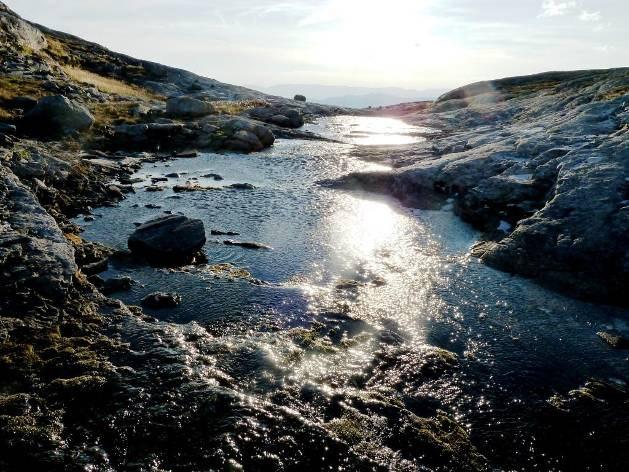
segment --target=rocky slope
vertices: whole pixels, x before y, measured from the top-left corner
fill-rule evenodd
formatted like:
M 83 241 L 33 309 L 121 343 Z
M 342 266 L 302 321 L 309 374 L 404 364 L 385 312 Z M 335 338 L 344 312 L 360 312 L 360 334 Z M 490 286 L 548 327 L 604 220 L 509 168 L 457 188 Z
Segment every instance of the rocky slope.
M 462 218 L 484 231 L 486 240 L 472 251 L 485 262 L 500 269 L 536 278 L 546 284 L 580 297 L 606 303 L 627 304 L 626 290 L 629 283 L 629 69 L 603 70 L 551 73 L 472 84 L 445 94 L 433 104 L 415 104 L 388 108 L 377 113 L 399 116 L 414 123 L 439 130 L 437 134 L 427 134 L 427 141 L 419 145 L 383 148 L 363 152 L 365 158 L 391 163 L 396 168 L 394 172 L 347 176 L 345 183 L 392 193 L 412 205 L 431 206 L 446 198 L 452 198 L 455 210 Z

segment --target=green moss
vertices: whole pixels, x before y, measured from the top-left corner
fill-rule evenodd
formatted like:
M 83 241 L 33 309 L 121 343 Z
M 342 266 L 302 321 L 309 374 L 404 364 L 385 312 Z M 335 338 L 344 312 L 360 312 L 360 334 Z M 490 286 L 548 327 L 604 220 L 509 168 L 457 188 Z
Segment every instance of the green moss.
M 334 353 L 338 350 L 331 344 L 329 340 L 322 337 L 320 332 L 316 328 L 312 329 L 297 328 L 290 331 L 290 335 L 294 342 L 300 347 L 305 350 L 310 350 L 325 353 Z
M 365 439 L 366 435 L 360 422 L 356 418 L 343 417 L 330 421 L 326 426 L 326 428 L 342 440 L 354 445 Z

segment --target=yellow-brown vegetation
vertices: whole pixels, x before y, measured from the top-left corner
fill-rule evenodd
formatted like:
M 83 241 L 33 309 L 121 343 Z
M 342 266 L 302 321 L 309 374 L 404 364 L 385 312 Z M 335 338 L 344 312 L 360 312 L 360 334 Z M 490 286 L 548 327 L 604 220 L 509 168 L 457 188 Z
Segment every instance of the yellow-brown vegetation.
M 94 86 L 100 91 L 106 93 L 135 98 L 142 100 L 148 101 L 161 98 L 147 90 L 142 88 L 113 78 L 103 76 L 80 68 L 69 66 L 62 66 L 62 68 L 69 77 L 77 82 Z

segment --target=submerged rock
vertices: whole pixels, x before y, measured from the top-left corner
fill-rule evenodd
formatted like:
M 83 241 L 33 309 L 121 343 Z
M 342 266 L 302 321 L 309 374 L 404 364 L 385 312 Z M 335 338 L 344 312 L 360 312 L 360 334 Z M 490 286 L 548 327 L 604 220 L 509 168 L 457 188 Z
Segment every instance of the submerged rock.
M 264 249 L 269 250 L 273 247 L 260 243 L 254 242 L 244 242 L 232 240 L 224 240 L 223 242 L 225 245 L 238 246 L 249 249 Z
M 596 332 L 600 339 L 615 349 L 629 349 L 629 339 L 623 336 L 622 334 L 615 332 L 599 331 L 601 332 Z
M 201 176 L 203 178 L 211 178 L 215 180 L 216 181 L 221 181 L 225 179 L 220 175 L 215 173 L 209 173 Z
M 175 185 L 172 190 L 177 193 L 186 192 L 206 191 L 209 190 L 220 190 L 220 187 L 206 186 L 200 184 L 196 182 L 187 181 L 184 185 Z
M 142 305 L 146 306 L 146 307 L 155 309 L 168 308 L 172 308 L 176 307 L 180 304 L 181 300 L 181 296 L 173 293 L 156 292 L 146 296 L 142 300 Z
M 129 291 L 135 282 L 129 277 L 125 276 L 115 278 L 107 279 L 103 281 L 101 289 L 102 293 L 106 294 L 106 295 L 122 291 Z
M 225 188 L 228 188 L 238 190 L 252 190 L 256 188 L 255 186 L 249 183 L 236 183 L 234 184 L 229 185 Z
M 217 235 L 232 236 L 236 236 L 240 235 L 240 233 L 231 231 L 225 231 L 217 230 L 213 229 L 212 231 L 211 229 L 211 235 Z
M 206 241 L 205 230 L 202 220 L 188 218 L 182 215 L 161 215 L 145 223 L 136 229 L 134 233 L 129 237 L 128 244 L 129 249 L 135 254 L 141 255 L 158 262 L 169 262 L 192 257 L 202 248 Z

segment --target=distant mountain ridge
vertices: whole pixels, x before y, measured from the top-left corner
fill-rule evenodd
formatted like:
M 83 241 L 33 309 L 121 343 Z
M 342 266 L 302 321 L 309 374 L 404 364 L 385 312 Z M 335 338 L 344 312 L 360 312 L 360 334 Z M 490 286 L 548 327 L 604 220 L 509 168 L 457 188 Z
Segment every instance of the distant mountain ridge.
M 268 94 L 291 98 L 296 94 L 304 94 L 311 101 L 323 104 L 359 108 L 395 105 L 403 102 L 434 100 L 448 89 L 433 89 L 417 90 L 394 87 L 385 87 L 379 88 L 371 87 L 336 86 L 313 84 L 283 84 L 267 87 L 252 87 Z

